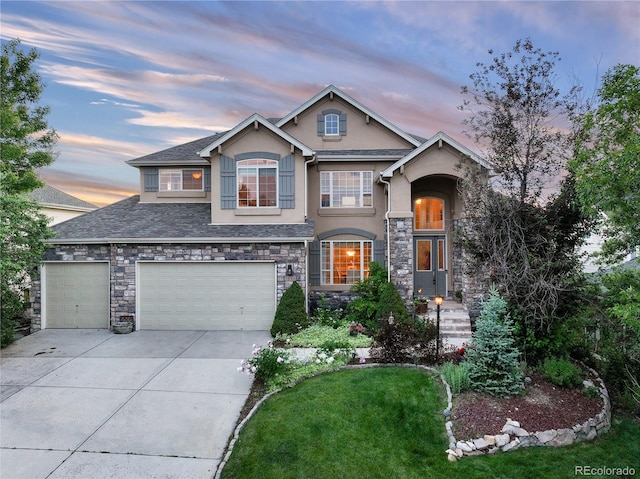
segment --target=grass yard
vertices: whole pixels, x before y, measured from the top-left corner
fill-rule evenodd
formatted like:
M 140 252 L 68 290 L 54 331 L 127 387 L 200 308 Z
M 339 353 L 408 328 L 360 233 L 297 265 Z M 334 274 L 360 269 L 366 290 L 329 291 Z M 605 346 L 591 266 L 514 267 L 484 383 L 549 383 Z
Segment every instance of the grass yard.
M 368 368 L 341 371 L 311 378 L 270 398 L 252 418 L 242 432 L 221 477 L 229 479 L 281 479 L 292 478 L 301 479 L 448 478 L 535 478 L 540 477 L 575 478 L 575 466 L 606 467 L 634 467 L 640 475 L 640 426 L 631 420 L 617 421 L 609 434 L 602 439 L 563 448 L 530 448 L 488 456 L 466 458 L 455 463 L 448 462 L 445 451 L 448 447 L 442 412 L 446 404 L 445 396 L 439 379 L 423 371 L 404 368 Z

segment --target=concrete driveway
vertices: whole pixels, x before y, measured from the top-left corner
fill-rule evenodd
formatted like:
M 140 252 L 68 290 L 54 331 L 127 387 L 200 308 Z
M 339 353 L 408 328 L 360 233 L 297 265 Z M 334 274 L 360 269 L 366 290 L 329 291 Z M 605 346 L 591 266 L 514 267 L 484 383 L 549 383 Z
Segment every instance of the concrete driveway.
M 0 361 L 1 404 L 0 443 L 0 475 L 3 479 L 172 478 L 180 479 L 211 478 L 222 458 L 223 451 L 250 389 L 252 378 L 236 372 L 241 359 L 250 357 L 253 343 L 265 345 L 271 339 L 268 332 L 244 331 L 141 331 L 118 336 L 106 330 L 43 330 L 20 340 L 2 351 Z

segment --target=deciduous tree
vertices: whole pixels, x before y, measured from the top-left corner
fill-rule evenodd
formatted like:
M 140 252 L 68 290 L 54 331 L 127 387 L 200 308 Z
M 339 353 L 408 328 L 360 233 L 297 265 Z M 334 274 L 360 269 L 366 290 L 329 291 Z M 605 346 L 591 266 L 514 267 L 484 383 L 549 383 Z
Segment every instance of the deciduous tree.
M 14 319 L 22 312 L 22 291 L 28 286 L 29 276 L 41 260 L 44 247 L 43 240 L 51 236 L 46 217 L 40 213 L 39 205 L 28 197 L 29 192 L 41 186 L 36 170 L 54 162 L 53 148 L 57 139 L 55 131 L 49 127 L 46 119 L 50 108 L 38 104 L 44 87 L 40 76 L 33 66 L 39 54 L 33 49 L 26 53 L 21 50 L 19 40 L 14 40 L 2 45 L 0 88 L 0 250 L 2 347 L 13 340 Z

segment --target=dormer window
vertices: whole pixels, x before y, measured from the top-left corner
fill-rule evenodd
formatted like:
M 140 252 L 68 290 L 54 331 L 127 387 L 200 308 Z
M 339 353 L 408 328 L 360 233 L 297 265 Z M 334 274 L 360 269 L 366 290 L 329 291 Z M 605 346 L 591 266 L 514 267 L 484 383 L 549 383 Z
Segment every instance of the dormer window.
M 324 116 L 324 125 L 325 129 L 324 136 L 335 136 L 339 135 L 339 114 L 331 113 Z
M 159 172 L 159 191 L 203 191 L 204 178 L 203 169 L 161 169 Z
M 338 138 L 347 134 L 347 115 L 339 110 L 333 109 L 329 109 L 323 111 L 317 115 L 317 135 L 326 138 Z

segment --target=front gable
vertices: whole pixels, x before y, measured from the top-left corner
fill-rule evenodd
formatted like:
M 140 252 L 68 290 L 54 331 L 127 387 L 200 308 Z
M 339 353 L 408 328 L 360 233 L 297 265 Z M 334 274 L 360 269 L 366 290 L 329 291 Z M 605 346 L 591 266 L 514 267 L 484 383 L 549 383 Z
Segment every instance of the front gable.
M 317 151 L 328 150 L 376 150 L 413 149 L 419 145 L 420 141 L 405 132 L 334 86 L 331 85 L 277 122 L 277 126 Z
M 300 223 L 305 221 L 305 161 L 310 161 L 313 151 L 306 146 L 259 115 L 255 114 L 201 150 L 199 154 L 210 161 L 212 180 L 217 186 L 217 191 L 212 194 L 211 220 L 213 224 L 224 224 L 245 223 L 249 224 L 276 223 Z

